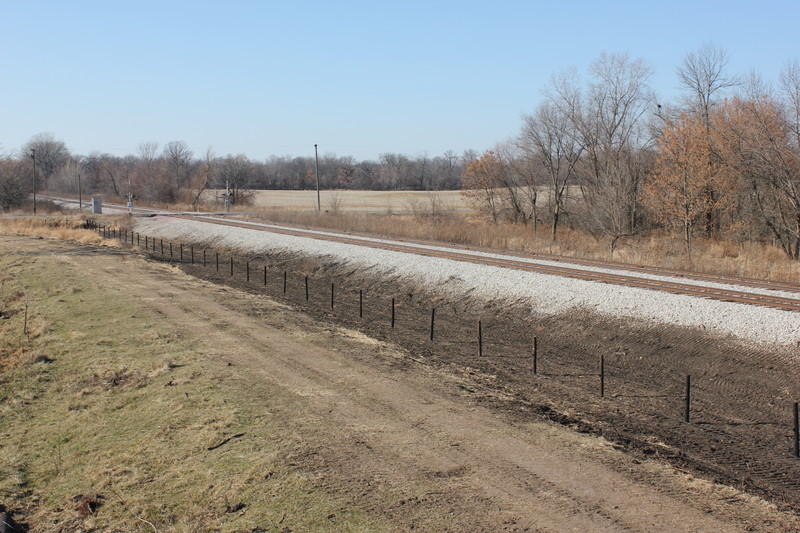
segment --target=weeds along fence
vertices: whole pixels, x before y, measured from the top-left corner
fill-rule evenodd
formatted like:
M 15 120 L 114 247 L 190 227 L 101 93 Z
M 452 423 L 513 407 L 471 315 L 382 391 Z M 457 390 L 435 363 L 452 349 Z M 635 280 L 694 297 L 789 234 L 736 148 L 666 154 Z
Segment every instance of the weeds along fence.
M 371 282 L 367 288 L 345 277 L 316 274 L 263 258 L 253 258 L 108 227 L 89 221 L 91 229 L 146 252 L 156 259 L 178 263 L 202 276 L 237 285 L 293 304 L 308 313 L 403 346 L 412 354 L 444 369 L 471 375 L 459 389 L 464 396 L 491 402 L 517 398 L 517 407 L 585 431 L 601 434 L 628 447 L 712 474 L 718 480 L 746 485 L 800 507 L 800 424 L 798 418 L 796 372 L 787 372 L 780 359 L 765 352 L 744 348 L 732 352 L 701 333 L 671 336 L 670 330 L 630 331 L 610 321 L 607 328 L 592 326 L 577 317 L 567 322 L 563 317 L 530 317 L 504 308 L 473 310 L 429 294 L 417 293 L 393 282 Z

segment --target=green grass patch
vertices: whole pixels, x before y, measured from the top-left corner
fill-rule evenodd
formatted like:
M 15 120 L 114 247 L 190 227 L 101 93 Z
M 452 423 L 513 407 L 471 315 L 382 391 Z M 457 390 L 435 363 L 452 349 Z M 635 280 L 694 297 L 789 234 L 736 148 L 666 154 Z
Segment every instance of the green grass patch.
M 302 471 L 291 467 L 285 459 L 304 445 L 289 421 L 300 413 L 298 403 L 273 387 L 243 388 L 235 367 L 226 368 L 212 349 L 202 344 L 202 337 L 184 339 L 143 304 L 123 298 L 115 289 L 97 285 L 53 254 L 19 252 L 20 237 L 0 238 L 0 273 L 18 279 L 27 290 L 30 302 L 29 335 L 22 334 L 21 296 L 9 281 L 1 286 L 0 299 L 6 315 L 0 322 L 0 481 L 0 503 L 18 512 L 33 530 L 54 531 L 358 531 L 382 529 L 380 519 L 357 510 L 343 496 L 320 490 Z

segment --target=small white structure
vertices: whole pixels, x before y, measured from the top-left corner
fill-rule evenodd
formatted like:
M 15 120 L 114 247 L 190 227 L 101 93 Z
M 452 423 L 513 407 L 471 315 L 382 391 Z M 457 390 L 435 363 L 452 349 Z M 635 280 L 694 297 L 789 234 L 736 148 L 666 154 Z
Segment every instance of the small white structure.
M 102 214 L 102 197 L 96 196 L 92 198 L 92 213 L 95 214 Z

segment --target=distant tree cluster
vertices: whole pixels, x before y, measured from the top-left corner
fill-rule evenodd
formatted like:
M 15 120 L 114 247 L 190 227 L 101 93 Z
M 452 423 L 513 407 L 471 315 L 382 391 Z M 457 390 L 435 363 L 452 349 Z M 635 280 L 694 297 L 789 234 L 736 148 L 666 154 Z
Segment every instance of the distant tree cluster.
M 800 258 L 800 62 L 787 63 L 775 88 L 755 74 L 745 77 L 727 73 L 727 54 L 709 43 L 686 55 L 676 72 L 684 92 L 682 100 L 671 105 L 660 105 L 648 84 L 652 71 L 640 60 L 631 60 L 627 55 L 602 54 L 591 66 L 585 83 L 572 71 L 553 77 L 536 109 L 525 117 L 519 134 L 468 163 L 462 182 L 473 205 L 493 220 L 503 219 L 547 225 L 554 240 L 563 221 L 608 239 L 612 252 L 620 239 L 660 228 L 681 238 L 689 255 L 695 235 L 774 242 L 795 259 Z
M 37 188 L 77 195 L 79 182 L 84 192 L 121 197 L 131 193 L 140 200 L 169 203 L 180 201 L 197 203 L 205 189 L 231 189 L 234 202 L 246 201 L 249 191 L 260 189 L 311 189 L 316 187 L 315 157 L 271 157 L 264 161 L 253 160 L 242 154 L 217 156 L 209 148 L 199 159 L 184 141 L 172 141 L 161 147 L 155 142 L 144 142 L 138 145 L 135 155 L 121 156 L 99 153 L 84 155 L 71 154 L 64 143 L 55 139 L 51 133 L 35 135 L 16 155 L 4 154 L 0 160 L 0 191 L 0 207 L 5 210 L 20 205 L 30 191 L 33 177 L 33 161 L 30 156 L 35 154 Z M 452 190 L 461 188 L 461 177 L 467 163 L 477 156 L 472 150 L 459 154 L 449 151 L 441 156 L 431 157 L 425 154 L 412 157 L 396 153 L 382 153 L 378 161 L 357 161 L 353 157 L 324 154 L 319 157 L 320 185 L 326 189 L 396 190 Z

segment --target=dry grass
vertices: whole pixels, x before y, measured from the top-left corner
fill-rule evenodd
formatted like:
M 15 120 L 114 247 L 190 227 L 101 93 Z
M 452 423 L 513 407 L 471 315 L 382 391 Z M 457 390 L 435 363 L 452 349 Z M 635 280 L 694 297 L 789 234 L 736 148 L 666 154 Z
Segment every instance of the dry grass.
M 543 253 L 560 255 L 568 257 L 612 260 L 631 264 L 683 269 L 769 280 L 797 282 L 800 278 L 800 263 L 789 258 L 777 247 L 759 243 L 737 243 L 732 241 L 695 238 L 693 256 L 690 261 L 680 240 L 662 234 L 624 239 L 612 255 L 607 239 L 600 239 L 579 230 L 567 228 L 560 229 L 558 239 L 553 242 L 546 227 L 539 227 L 535 234 L 531 226 L 503 222 L 494 224 L 475 216 L 455 214 L 425 215 L 350 213 L 325 213 L 319 214 L 280 209 L 276 210 L 262 210 L 258 216 L 273 221 L 379 235 L 436 240 L 455 244 L 529 253 Z
M 0 235 L 21 235 L 70 241 L 85 244 L 100 244 L 111 247 L 121 247 L 117 239 L 105 239 L 98 233 L 85 227 L 86 216 L 82 215 L 63 215 L 61 216 L 35 217 L 8 217 L 0 218 Z M 129 228 L 131 223 L 128 217 L 122 216 L 118 217 L 105 217 L 103 223 L 110 227 L 121 228 Z
M 30 338 L 21 335 L 21 313 L 0 321 L 0 336 L 5 352 L 15 362 L 0 371 L 0 502 L 21 514 L 34 531 L 53 532 L 94 531 L 153 531 L 155 526 L 159 532 L 325 530 L 334 514 L 341 531 L 383 530 L 378 521 L 347 505 L 346 501 L 313 485 L 302 472 L 286 464 L 284 457 L 301 448 L 301 439 L 294 431 L 291 421 L 302 415 L 298 404 L 275 388 L 252 389 L 240 386 L 236 367 L 225 368 L 209 347 L 182 337 L 144 304 L 124 298 L 112 287 L 100 286 L 43 246 L 33 252 L 19 249 L 19 238 L 0 239 L 0 270 L 15 274 L 30 291 L 39 326 Z M 16 289 L 3 293 L 3 309 L 17 308 L 21 300 Z M 246 435 L 218 449 L 212 447 L 240 432 Z

